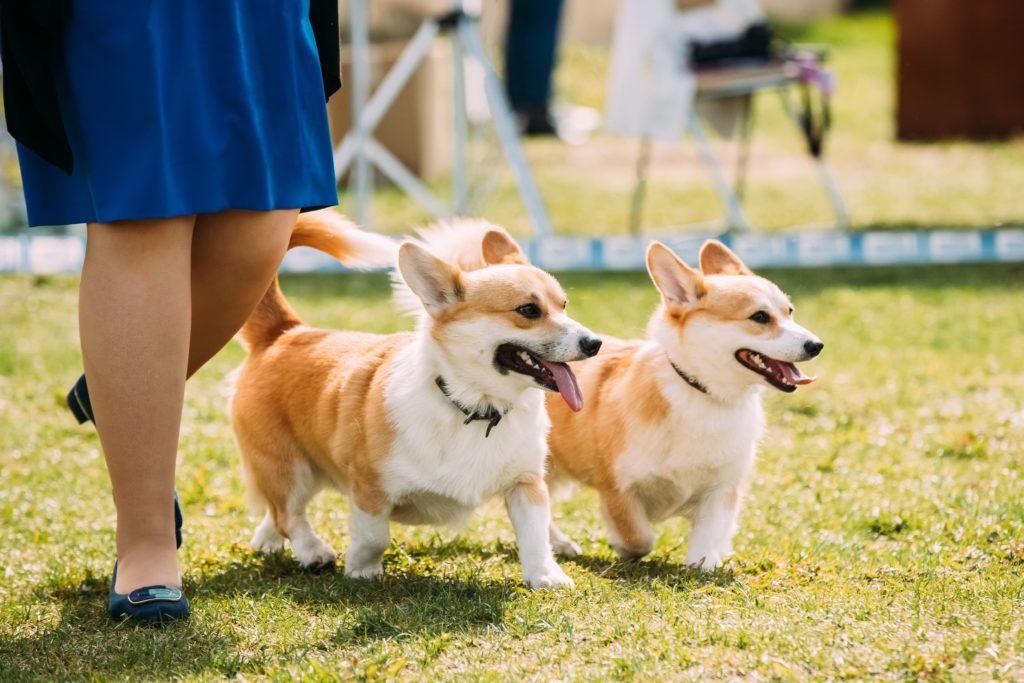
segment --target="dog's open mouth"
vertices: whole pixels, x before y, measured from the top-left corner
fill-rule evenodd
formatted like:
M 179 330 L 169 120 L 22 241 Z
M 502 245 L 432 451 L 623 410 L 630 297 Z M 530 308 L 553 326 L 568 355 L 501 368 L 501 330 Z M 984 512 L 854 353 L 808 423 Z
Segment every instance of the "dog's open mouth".
M 784 392 L 792 392 L 796 390 L 798 385 L 804 385 L 814 382 L 815 378 L 806 376 L 794 363 L 778 360 L 750 349 L 740 349 L 735 354 L 736 359 L 747 368 L 765 377 L 769 384 Z
M 583 404 L 583 397 L 577 378 L 566 363 L 553 362 L 545 360 L 525 349 L 507 342 L 498 347 L 495 356 L 495 363 L 500 368 L 531 377 L 539 385 L 551 391 L 558 392 L 573 411 L 581 411 Z

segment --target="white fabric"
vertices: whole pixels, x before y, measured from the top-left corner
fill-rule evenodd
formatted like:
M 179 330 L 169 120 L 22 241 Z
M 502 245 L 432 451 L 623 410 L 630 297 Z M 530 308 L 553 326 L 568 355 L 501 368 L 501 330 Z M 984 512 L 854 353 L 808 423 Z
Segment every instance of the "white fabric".
M 686 61 L 689 42 L 722 40 L 736 37 L 752 24 L 764 19 L 758 0 L 719 0 L 715 5 L 682 12 L 676 11 L 674 0 L 623 0 L 619 6 L 614 39 L 606 111 L 606 128 L 609 132 L 632 136 L 647 136 L 657 139 L 678 139 L 692 111 L 696 89 L 696 80 Z

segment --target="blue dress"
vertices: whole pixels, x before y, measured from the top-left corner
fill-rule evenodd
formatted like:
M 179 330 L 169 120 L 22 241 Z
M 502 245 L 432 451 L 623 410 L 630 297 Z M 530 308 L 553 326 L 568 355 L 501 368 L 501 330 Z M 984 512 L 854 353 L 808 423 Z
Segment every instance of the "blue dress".
M 310 0 L 82 0 L 74 3 L 71 20 L 64 30 L 64 70 L 57 75 L 58 100 L 74 157 L 74 170 L 70 176 L 19 144 L 19 157 L 30 226 L 170 217 L 235 209 L 261 210 L 322 207 L 337 204 L 332 152 L 319 59 L 308 16 Z

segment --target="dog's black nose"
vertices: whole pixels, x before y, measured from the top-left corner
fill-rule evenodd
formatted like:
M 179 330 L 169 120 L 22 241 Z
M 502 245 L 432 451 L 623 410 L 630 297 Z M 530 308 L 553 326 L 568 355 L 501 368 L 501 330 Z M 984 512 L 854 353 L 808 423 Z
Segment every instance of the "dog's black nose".
M 823 342 L 817 341 L 807 341 L 804 345 L 805 352 L 811 357 L 817 356 L 822 350 L 824 346 Z
M 595 337 L 586 337 L 580 340 L 579 345 L 582 352 L 588 357 L 592 357 L 597 354 L 602 345 L 602 340 Z

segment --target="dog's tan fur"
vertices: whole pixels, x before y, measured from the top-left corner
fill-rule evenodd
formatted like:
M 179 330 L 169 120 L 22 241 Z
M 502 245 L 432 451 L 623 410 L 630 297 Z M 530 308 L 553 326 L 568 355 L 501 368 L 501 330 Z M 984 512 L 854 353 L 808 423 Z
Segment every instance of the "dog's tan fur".
M 736 364 L 729 349 L 712 365 L 707 364 L 687 331 L 695 327 L 728 330 L 729 339 L 741 338 L 753 345 L 778 343 L 782 335 L 815 337 L 793 323 L 790 302 L 772 283 L 758 277 L 721 243 L 709 241 L 701 251 L 700 270 L 691 268 L 658 242 L 649 251 L 648 268 L 664 302 L 652 316 L 648 341 L 627 341 L 605 337 L 601 355 L 573 364 L 588 405 L 578 414 L 569 412 L 560 401 L 547 400 L 552 422 L 550 484 L 572 479 L 597 489 L 613 546 L 624 556 L 641 556 L 651 551 L 654 537 L 649 524 L 679 513 L 692 519 L 696 525 L 715 517 L 721 520 L 689 551 L 688 562 L 712 569 L 730 552 L 729 538 L 750 473 L 763 419 L 759 403 L 760 377 Z M 686 384 L 671 367 L 674 362 L 708 383 L 708 395 Z M 553 525 L 551 538 L 561 553 L 573 556 L 580 550 Z M 771 322 L 759 323 L 749 319 L 758 310 L 771 314 Z M 728 373 L 730 379 L 715 382 Z
M 389 519 L 413 523 L 460 523 L 486 496 L 505 495 L 520 544 L 525 579 L 534 587 L 572 585 L 553 560 L 547 537 L 549 495 L 543 475 L 548 424 L 540 390 L 529 379 L 498 372 L 490 357 L 469 359 L 464 348 L 484 349 L 514 339 L 546 348 L 569 344 L 570 361 L 582 357 L 577 340 L 587 330 L 564 315 L 565 294 L 551 276 L 525 264 L 525 257 L 504 230 L 486 230 L 475 251 L 490 267 L 470 273 L 411 242 L 397 250 L 401 275 L 425 308 L 417 332 L 383 335 L 317 329 L 304 325 L 274 282 L 240 334 L 250 353 L 238 374 L 230 412 L 250 489 L 267 507 L 267 516 L 256 532 L 253 545 L 264 550 L 278 550 L 288 538 L 303 565 L 331 564 L 337 555 L 312 530 L 305 516 L 306 505 L 321 485 L 331 484 L 349 495 L 352 503 L 353 537 L 345 572 L 358 578 L 380 575 Z M 290 246 L 311 246 L 349 263 L 368 250 L 365 235 L 337 217 L 303 214 L 296 226 Z M 460 399 L 497 405 L 509 414 L 488 438 L 481 423 L 470 424 L 434 383 L 439 362 Z M 534 303 L 543 314 L 530 320 L 515 310 Z

